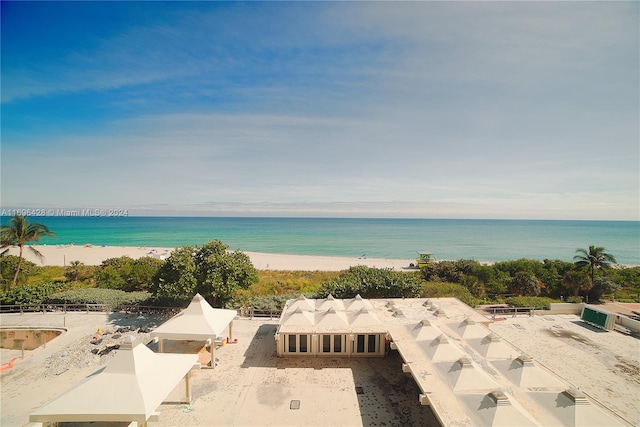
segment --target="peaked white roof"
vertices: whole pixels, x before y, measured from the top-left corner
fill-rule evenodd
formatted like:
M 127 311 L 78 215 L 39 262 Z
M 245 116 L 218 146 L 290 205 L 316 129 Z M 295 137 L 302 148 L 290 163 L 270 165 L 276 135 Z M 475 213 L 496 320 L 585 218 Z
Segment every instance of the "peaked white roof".
M 345 310 L 352 312 L 362 310 L 360 309 L 365 308 L 368 310 L 375 310 L 371 304 L 368 300 L 364 299 L 358 294 L 354 298 L 344 301 Z
M 411 332 L 416 341 L 429 341 L 435 339 L 441 335 L 442 335 L 442 331 L 437 327 L 432 324 L 427 318 L 416 325 L 411 327 Z
M 349 324 L 345 313 L 341 311 L 336 311 L 333 307 L 324 312 L 318 313 L 316 315 L 314 332 L 335 332 L 339 333 L 349 329 Z
M 316 310 L 319 311 L 327 310 L 332 308 L 337 311 L 344 311 L 344 304 L 342 300 L 338 300 L 334 298 L 330 293 L 328 297 L 322 300 L 316 300 Z
M 490 330 L 482 325 L 478 324 L 473 320 L 469 318 L 467 318 L 457 326 L 456 330 L 463 338 L 468 339 L 472 339 L 483 338 L 489 334 Z
M 337 333 L 341 334 L 352 333 L 381 333 L 386 332 L 386 328 L 377 315 L 372 305 L 367 301 L 362 299 L 359 295 L 351 300 L 337 300 L 330 295 L 324 300 L 314 300 L 308 299 L 301 295 L 298 299 L 288 301 L 285 306 L 280 319 L 278 333 Z
M 593 427 L 608 426 L 619 426 L 623 424 L 600 409 L 589 400 L 580 390 L 574 389 L 568 389 L 561 392 L 541 392 L 529 393 L 533 398 L 541 403 L 553 416 L 557 421 L 557 425 L 570 426 L 589 426 Z
M 292 311 L 298 309 L 298 308 L 305 311 L 315 311 L 315 303 L 313 300 L 307 299 L 304 295 L 300 295 L 297 299 L 288 301 L 288 310 Z
M 61 396 L 30 414 L 30 422 L 128 422 L 135 421 L 140 424 L 146 422 L 169 394 L 197 362 L 198 355 L 168 354 L 156 354 L 144 345 L 130 341 L 122 345 L 111 362 L 104 368 L 98 370 Z
M 287 325 L 294 326 L 311 326 L 315 323 L 315 318 L 314 313 L 310 311 L 304 310 L 300 307 L 299 307 L 286 314 L 286 317 L 284 317 L 282 323 Z
M 447 381 L 455 392 L 463 393 L 464 392 L 476 392 L 484 390 L 490 391 L 499 388 L 498 384 L 493 381 L 482 369 L 480 369 L 465 357 L 464 357 L 453 363 L 445 363 L 441 364 L 441 368 L 445 371 L 445 376 Z
M 527 388 L 543 388 L 564 387 L 564 383 L 537 365 L 527 355 L 521 355 L 512 360 L 495 361 L 494 364 L 505 377 L 520 387 Z
M 196 294 L 187 308 L 167 321 L 151 332 L 151 336 L 165 339 L 180 340 L 206 340 L 213 337 L 221 336 L 224 331 L 237 315 L 235 310 L 220 309 L 212 308 L 200 294 Z
M 432 362 L 453 362 L 464 356 L 464 353 L 454 345 L 450 343 L 446 335 L 442 334 L 431 341 L 422 341 L 418 342 L 419 347 L 421 348 Z
M 513 359 L 519 355 L 519 351 L 506 343 L 497 335 L 493 333 L 491 333 L 481 339 L 468 340 L 478 352 L 480 354 L 487 359 L 491 360 L 500 359 Z
M 349 311 L 348 313 L 348 317 L 352 332 L 386 332 L 386 328 L 380 321 L 374 310 L 367 308 L 366 306 L 355 312 Z
M 523 427 L 530 426 L 536 426 L 539 424 L 533 420 L 529 414 L 508 396 L 504 393 L 497 390 L 493 392 L 485 394 L 462 394 L 458 395 L 458 399 L 462 401 L 470 410 L 469 412 L 477 419 L 476 426 L 508 427 L 519 426 Z

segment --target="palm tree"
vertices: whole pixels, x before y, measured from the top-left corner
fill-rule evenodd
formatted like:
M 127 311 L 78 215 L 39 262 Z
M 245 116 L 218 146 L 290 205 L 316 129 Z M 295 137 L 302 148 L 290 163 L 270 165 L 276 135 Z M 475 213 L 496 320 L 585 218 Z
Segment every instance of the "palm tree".
M 66 268 L 64 273 L 66 277 L 76 282 L 78 281 L 79 277 L 85 266 L 82 262 L 75 260 L 77 261 L 71 261 L 69 267 Z
M 574 263 L 576 267 L 588 267 L 591 281 L 591 286 L 593 286 L 595 269 L 603 269 L 610 268 L 611 264 L 615 264 L 616 261 L 613 255 L 607 253 L 604 247 L 589 246 L 588 251 L 580 248 L 576 250 L 576 254 L 574 257 Z
M 16 215 L 9 220 L 10 225 L 2 225 L 0 229 L 0 237 L 1 249 L 7 249 L 1 254 L 4 255 L 7 251 L 10 246 L 19 246 L 19 255 L 18 262 L 12 283 L 12 287 L 16 285 L 23 259 L 23 253 L 24 247 L 27 242 L 36 242 L 43 236 L 56 236 L 44 224 L 38 223 L 29 223 L 27 218 L 21 215 Z M 31 246 L 27 246 L 31 252 L 35 254 L 40 259 L 44 258 L 41 253 Z
M 566 271 L 563 277 L 563 283 L 568 287 L 573 289 L 574 293 L 574 297 L 578 298 L 580 291 L 585 290 L 589 290 L 592 286 L 590 280 L 588 276 L 585 272 L 580 270 L 575 269 Z

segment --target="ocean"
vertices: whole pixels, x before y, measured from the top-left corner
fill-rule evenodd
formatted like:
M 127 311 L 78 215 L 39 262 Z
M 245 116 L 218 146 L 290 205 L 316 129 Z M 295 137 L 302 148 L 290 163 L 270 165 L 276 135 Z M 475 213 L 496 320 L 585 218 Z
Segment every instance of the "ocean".
M 576 248 L 587 248 L 591 245 L 602 246 L 622 264 L 640 265 L 640 222 L 634 221 L 506 220 L 440 219 L 294 218 L 217 217 L 123 217 L 44 216 L 30 217 L 30 221 L 43 223 L 56 233 L 56 238 L 41 238 L 39 244 L 56 245 L 67 244 L 148 247 L 172 247 L 201 244 L 214 239 L 222 240 L 233 250 L 290 254 L 359 257 L 363 256 L 414 260 L 418 252 L 432 252 L 438 260 L 474 259 L 480 261 L 500 261 L 524 258 L 541 260 L 554 259 L 572 261 Z M 7 224 L 10 217 L 1 217 L 1 224 Z
M 480 261 L 503 261 L 524 258 L 541 260 L 550 259 L 573 260 L 576 248 L 587 248 L 591 245 L 602 246 L 622 264 L 640 265 L 640 221 L 558 221 L 536 220 L 434 219 L 308 218 L 142 217 L 42 216 L 29 218 L 33 222 L 42 222 L 57 235 L 53 238 L 42 238 L 38 243 L 50 245 L 83 244 L 117 246 L 172 247 L 201 244 L 214 239 L 222 240 L 233 250 L 304 255 L 316 255 L 415 259 L 418 252 L 431 252 L 440 260 L 474 259 Z M 2 224 L 7 224 L 10 217 L 1 217 Z

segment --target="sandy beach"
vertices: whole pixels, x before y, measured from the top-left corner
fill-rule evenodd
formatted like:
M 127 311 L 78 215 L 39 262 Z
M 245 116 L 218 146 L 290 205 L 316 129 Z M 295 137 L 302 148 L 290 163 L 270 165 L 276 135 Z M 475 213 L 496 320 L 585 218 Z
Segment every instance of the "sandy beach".
M 409 265 L 416 260 L 411 260 L 357 257 L 343 257 L 300 255 L 277 254 L 241 251 L 250 257 L 254 266 L 259 270 L 321 271 L 341 271 L 353 266 L 362 265 L 379 268 L 391 268 L 399 271 L 409 269 Z M 39 265 L 52 266 L 65 266 L 74 261 L 79 261 L 86 265 L 100 265 L 104 260 L 115 257 L 126 256 L 136 259 L 146 256 L 162 259 L 166 259 L 174 248 L 145 247 L 105 246 L 81 245 L 62 245 L 58 246 L 34 245 L 33 247 L 45 257 L 41 260 L 25 247 L 24 254 L 26 259 Z M 18 255 L 18 248 L 10 248 L 9 254 Z

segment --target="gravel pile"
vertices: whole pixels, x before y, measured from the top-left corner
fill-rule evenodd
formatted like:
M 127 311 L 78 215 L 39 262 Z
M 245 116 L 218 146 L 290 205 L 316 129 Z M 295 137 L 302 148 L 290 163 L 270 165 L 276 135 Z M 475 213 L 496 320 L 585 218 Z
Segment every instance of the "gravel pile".
M 150 333 L 157 325 L 157 319 L 143 318 L 132 319 L 133 326 L 106 326 L 98 330 L 93 334 L 87 335 L 70 345 L 48 357 L 45 361 L 45 377 L 57 376 L 71 369 L 80 369 L 88 367 L 96 367 L 96 369 L 109 363 L 113 358 L 127 337 L 131 336 L 145 344 L 151 341 Z

